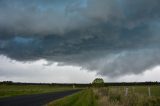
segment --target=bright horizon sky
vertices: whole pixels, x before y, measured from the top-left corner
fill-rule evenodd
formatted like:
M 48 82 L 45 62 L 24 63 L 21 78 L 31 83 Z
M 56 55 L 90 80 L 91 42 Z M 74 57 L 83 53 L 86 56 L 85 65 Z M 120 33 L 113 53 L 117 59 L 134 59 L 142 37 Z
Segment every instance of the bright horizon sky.
M 24 82 L 43 83 L 90 83 L 96 78 L 103 78 L 105 82 L 137 82 L 156 81 L 160 81 L 159 77 L 160 73 L 159 74 L 160 67 L 156 67 L 151 70 L 148 70 L 141 74 L 135 75 L 128 75 L 117 78 L 110 78 L 105 76 L 97 75 L 96 71 L 91 72 L 84 69 L 79 68 L 81 67 L 69 66 L 57 66 L 57 63 L 54 63 L 50 65 L 47 65 L 47 61 L 43 60 L 39 60 L 34 62 L 30 62 L 24 63 L 13 60 L 10 59 L 4 56 L 0 56 L 0 66 L 1 72 L 0 81 L 5 81 Z

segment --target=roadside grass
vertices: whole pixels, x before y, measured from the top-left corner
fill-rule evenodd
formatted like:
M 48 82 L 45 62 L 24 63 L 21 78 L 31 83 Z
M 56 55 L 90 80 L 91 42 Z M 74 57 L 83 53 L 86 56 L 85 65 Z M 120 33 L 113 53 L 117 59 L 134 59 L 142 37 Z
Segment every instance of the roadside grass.
M 55 101 L 51 102 L 45 106 L 97 106 L 96 99 L 95 95 L 94 94 L 92 89 L 87 89 L 85 90 L 84 90 L 80 92 L 66 97 Z
M 51 102 L 45 106 L 160 106 L 160 86 L 150 86 L 151 92 L 151 96 L 148 95 L 148 86 L 114 86 L 112 87 L 106 87 L 92 88 L 84 90 L 78 93 L 74 94 L 70 96 L 65 97 L 61 99 Z M 128 88 L 128 92 L 126 96 L 126 88 Z
M 148 96 L 148 87 L 146 86 L 132 86 L 130 87 L 115 87 L 99 88 L 95 88 L 94 91 L 95 95 L 99 96 L 98 97 L 97 102 L 98 100 L 98 106 L 160 106 L 160 97 L 159 93 L 160 91 L 159 86 L 151 86 L 151 96 Z M 129 88 L 128 89 L 127 97 L 125 94 L 125 88 Z
M 79 92 L 74 94 L 52 102 L 49 103 L 45 106 L 160 106 L 160 86 L 109 86 L 111 87 L 105 87 L 93 88 L 85 89 Z M 74 89 L 71 87 L 61 87 L 50 85 L 7 85 L 3 84 L 1 85 L 0 86 L 0 98 L 8 97 L 13 96 L 21 95 L 36 94 L 51 92 L 55 92 L 69 90 Z M 148 89 L 148 87 L 150 87 L 151 95 L 152 96 L 149 96 Z M 128 91 L 127 95 L 125 95 L 126 93 L 126 89 L 127 87 Z
M 45 93 L 52 92 L 56 92 L 61 91 L 70 90 L 73 88 L 71 87 L 57 87 L 50 85 L 7 85 L 4 84 L 0 85 L 0 98 L 2 98 L 21 95 L 36 94 Z
M 125 94 L 125 89 L 128 88 L 128 93 L 135 93 L 140 94 L 144 96 L 148 96 L 148 87 L 150 87 L 151 92 L 151 96 L 160 96 L 160 86 L 111 86 L 113 87 L 109 87 L 110 91 L 116 92 L 120 92 L 124 94 Z
M 148 96 L 148 86 L 139 86 L 138 88 L 138 86 L 134 88 L 136 93 L 142 94 Z M 153 96 L 160 96 L 160 86 L 150 86 L 151 94 Z

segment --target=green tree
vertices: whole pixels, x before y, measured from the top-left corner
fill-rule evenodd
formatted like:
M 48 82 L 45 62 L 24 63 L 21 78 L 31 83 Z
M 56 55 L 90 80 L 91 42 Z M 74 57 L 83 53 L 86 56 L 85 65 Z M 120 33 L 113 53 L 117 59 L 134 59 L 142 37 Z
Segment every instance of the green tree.
M 104 85 L 104 80 L 101 78 L 98 78 L 94 79 L 94 81 L 92 83 L 93 86 L 96 87 L 103 87 Z

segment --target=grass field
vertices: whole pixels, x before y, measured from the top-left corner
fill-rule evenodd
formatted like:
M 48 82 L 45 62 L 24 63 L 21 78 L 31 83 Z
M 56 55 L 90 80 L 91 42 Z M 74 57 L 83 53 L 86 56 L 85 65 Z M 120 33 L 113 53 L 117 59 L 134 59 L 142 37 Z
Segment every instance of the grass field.
M 87 89 L 79 93 L 75 94 L 71 96 L 66 97 L 62 99 L 49 103 L 48 106 L 160 106 L 160 86 L 150 86 L 151 95 L 149 96 L 148 90 L 148 86 L 128 86 L 130 87 L 124 86 L 119 87 L 114 86 L 115 87 L 92 88 L 88 89 Z M 128 89 L 127 94 L 126 96 L 126 88 Z
M 106 88 L 94 89 L 94 93 L 99 97 L 98 102 L 98 106 L 129 106 L 160 106 L 160 86 L 150 86 L 150 97 L 149 95 L 148 86 L 131 86 L 129 87 L 110 87 Z M 127 88 L 128 90 L 128 91 L 126 90 Z
M 56 92 L 60 91 L 69 90 L 73 88 L 71 87 L 57 87 L 49 85 L 7 85 L 3 84 L 1 85 L 0 86 L 0 98 L 15 96 L 20 95 L 36 94 L 51 92 Z
M 121 87 L 117 86 L 113 86 L 115 87 L 109 87 L 110 91 L 119 92 L 126 94 L 125 93 L 126 88 L 128 88 L 128 94 L 132 94 L 132 93 L 136 94 L 140 94 L 144 96 L 148 96 L 148 87 L 150 87 L 151 95 L 152 96 L 160 96 L 160 86 L 119 86 Z
M 81 91 L 77 93 L 66 97 L 49 103 L 47 106 L 160 106 L 160 86 L 150 86 L 150 97 L 149 94 L 148 86 L 111 86 L 109 87 L 99 87 L 88 88 Z M 21 95 L 36 94 L 51 92 L 55 92 L 69 90 L 74 89 L 71 87 L 61 87 L 49 85 L 9 85 L 1 84 L 0 87 L 0 98 L 8 97 L 13 96 Z
M 50 103 L 46 106 L 97 106 L 96 100 L 96 96 L 94 94 L 92 89 L 86 89 L 88 90 L 84 90 L 80 92 L 64 98 L 58 100 Z

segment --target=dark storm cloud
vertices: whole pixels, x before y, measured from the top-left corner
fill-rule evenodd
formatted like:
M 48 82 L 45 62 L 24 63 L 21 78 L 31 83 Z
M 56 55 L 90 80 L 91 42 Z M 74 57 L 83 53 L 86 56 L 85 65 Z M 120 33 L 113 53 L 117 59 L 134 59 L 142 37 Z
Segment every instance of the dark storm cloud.
M 160 24 L 160 6 L 159 8 L 160 1 L 158 0 L 151 1 L 151 0 L 107 0 L 82 0 L 74 1 L 70 0 L 61 2 L 57 0 L 52 1 L 48 0 L 45 2 L 41 0 L 24 1 L 18 0 L 13 1 L 9 0 L 0 0 L 0 53 L 14 59 L 22 61 L 32 61 L 43 58 L 49 61 L 58 62 L 61 64 L 75 65 L 90 70 L 96 70 L 99 74 L 111 76 L 117 76 L 127 74 L 138 74 L 146 70 L 154 67 L 160 64 L 159 48 L 160 44 L 160 38 L 159 34 Z

